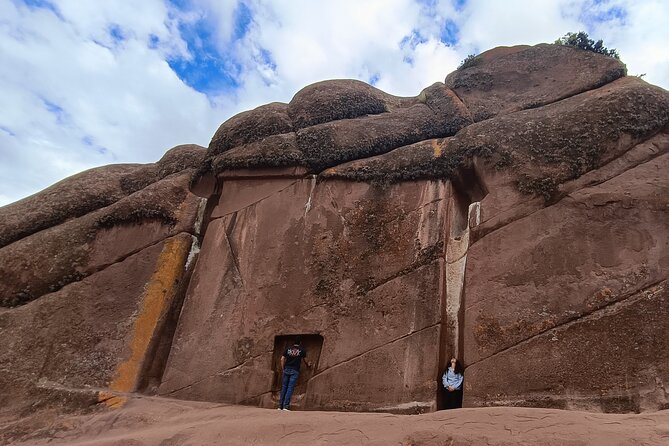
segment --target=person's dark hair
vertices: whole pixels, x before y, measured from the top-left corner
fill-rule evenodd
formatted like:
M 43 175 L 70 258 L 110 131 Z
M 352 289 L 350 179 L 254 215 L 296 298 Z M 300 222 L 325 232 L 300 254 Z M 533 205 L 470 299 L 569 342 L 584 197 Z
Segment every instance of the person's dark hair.
M 296 336 L 294 341 L 294 345 L 301 345 L 301 338 L 300 336 Z
M 455 362 L 454 372 L 459 374 L 464 375 L 464 368 L 462 365 L 462 364 L 459 359 L 456 358 L 456 364 Z M 449 363 L 449 368 L 450 366 L 450 361 Z

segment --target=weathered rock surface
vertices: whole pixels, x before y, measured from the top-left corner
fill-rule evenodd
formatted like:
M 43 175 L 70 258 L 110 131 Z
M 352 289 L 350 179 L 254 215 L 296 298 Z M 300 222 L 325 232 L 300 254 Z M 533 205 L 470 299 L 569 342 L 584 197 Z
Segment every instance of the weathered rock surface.
M 654 368 L 655 388 L 647 376 L 623 392 L 613 389 L 621 383 L 615 374 L 604 384 L 572 387 L 561 378 L 546 379 L 539 364 L 526 386 L 494 393 L 494 376 L 501 374 L 496 358 L 541 335 L 587 318 L 666 279 L 667 219 L 664 180 L 658 177 L 666 169 L 662 155 L 668 151 L 669 94 L 625 73 L 620 61 L 567 47 L 541 45 L 492 49 L 415 97 L 392 102 L 376 90 L 354 82 L 330 81 L 307 87 L 292 100 L 287 111 L 293 129 L 221 153 L 214 144 L 209 150 L 210 193 L 217 189 L 208 232 L 229 244 L 229 255 L 221 243 L 205 264 L 227 257 L 228 274 L 207 273 L 192 282 L 166 378 L 162 389 L 175 396 L 200 398 L 225 383 L 237 383 L 223 393 L 208 394 L 207 398 L 267 405 L 270 380 L 272 334 L 316 333 L 323 338 L 319 368 L 346 342 L 354 355 L 341 368 L 319 369 L 310 377 L 307 396 L 299 402 L 309 407 L 367 410 L 382 408 L 381 393 L 387 408 L 398 408 L 412 399 L 422 407 L 439 405 L 434 383 L 446 355 L 457 354 L 473 372 L 467 383 L 467 404 L 516 404 L 587 408 L 591 410 L 646 410 L 666 407 L 661 396 L 666 370 Z M 426 218 L 437 222 L 441 232 L 439 262 L 413 270 L 435 267 L 438 280 L 402 275 L 402 288 L 416 281 L 434 286 L 408 292 L 423 311 L 438 332 L 433 337 L 439 348 L 428 353 L 436 362 L 405 355 L 416 347 L 376 347 L 365 352 L 355 340 L 340 335 L 368 324 L 386 326 L 359 308 L 356 300 L 311 301 L 323 289 L 343 297 L 351 283 L 358 299 L 369 298 L 357 275 L 367 270 L 370 283 L 379 283 L 376 274 L 412 251 L 375 220 L 389 211 L 355 203 L 348 182 L 378 190 L 375 202 L 382 203 L 407 185 L 442 184 L 445 192 L 438 196 L 446 207 Z M 205 301 L 208 308 L 225 308 L 223 328 L 227 334 L 254 323 L 244 317 L 252 313 L 261 333 L 234 333 L 232 339 L 268 339 L 249 360 L 201 366 L 188 346 L 212 341 L 192 337 L 202 321 L 217 310 L 189 310 Z M 401 357 L 433 368 L 415 367 L 411 385 L 425 388 L 404 393 L 390 381 L 373 383 L 357 378 L 388 370 L 396 383 L 405 382 Z M 319 175 L 311 189 L 295 169 L 294 176 L 248 178 L 255 168 L 301 168 Z M 309 270 L 311 262 L 325 262 L 317 250 L 302 248 L 302 239 L 288 239 L 294 227 L 302 228 L 304 241 L 325 239 L 331 252 L 323 270 Z M 238 259 L 253 264 L 287 289 L 248 279 Z M 349 240 L 381 260 L 369 265 L 361 253 L 337 254 Z M 544 360 L 538 345 L 517 358 L 521 365 Z M 345 222 L 342 230 L 336 217 L 310 223 L 310 213 L 336 214 Z M 307 276 L 299 278 L 271 265 L 273 258 Z M 320 199 L 327 188 L 333 208 L 324 212 Z M 209 370 L 202 379 L 190 378 L 188 368 Z M 368 239 L 357 241 L 353 226 L 364 226 Z M 370 218 L 352 223 L 348 212 L 366 213 Z M 361 332 L 358 339 L 385 339 L 384 334 Z M 609 197 L 605 186 L 619 182 L 618 195 Z M 338 314 L 338 333 L 331 333 L 330 314 Z M 562 353 L 580 355 L 576 342 L 570 343 Z M 590 205 L 589 190 L 604 201 L 602 205 Z M 273 308 L 272 298 L 296 309 Z M 303 307 L 319 310 L 304 321 Z M 373 301 L 393 301 L 391 290 Z M 668 336 L 656 326 L 659 346 Z M 628 189 L 645 180 L 649 188 Z M 600 364 L 612 364 L 611 358 L 597 357 Z M 302 289 L 319 278 L 315 290 Z M 620 344 L 620 356 L 632 347 Z M 649 357 L 647 367 L 655 367 L 657 360 Z M 236 168 L 248 173 L 231 177 Z M 390 211 L 389 221 L 402 221 Z M 204 239 L 204 252 L 214 239 Z
M 290 117 L 295 130 L 332 121 L 344 119 L 351 119 L 363 116 L 380 114 L 396 108 L 405 107 L 418 103 L 418 99 L 395 97 L 361 81 L 345 79 L 319 82 L 308 86 L 297 92 L 288 105 L 287 113 Z
M 211 175 L 228 170 L 242 168 L 283 167 L 305 166 L 314 173 L 349 160 L 380 154 L 401 146 L 425 139 L 451 135 L 472 122 L 471 114 L 453 91 L 438 82 L 427 88 L 414 98 L 401 98 L 392 96 L 359 81 L 347 80 L 336 80 L 318 83 L 307 87 L 296 94 L 289 105 L 274 103 L 235 116 L 222 124 L 211 141 L 206 159 L 194 179 L 193 190 L 199 191 L 198 182 L 211 181 Z
M 414 416 L 325 412 L 280 412 L 256 408 L 143 397 L 130 399 L 123 408 L 82 416 L 56 417 L 50 414 L 32 417 L 5 427 L 0 424 L 0 439 L 16 439 L 15 445 L 99 445 L 103 446 L 176 444 L 191 445 L 287 445 L 342 444 L 435 446 L 440 445 L 466 446 L 483 444 L 501 446 L 514 445 L 583 446 L 638 445 L 664 445 L 669 435 L 669 411 L 641 414 L 600 414 L 549 409 L 511 408 L 481 408 L 439 412 Z
M 157 163 L 146 165 L 134 164 L 105 166 L 88 170 L 61 181 L 43 191 L 16 202 L 0 208 L 0 247 L 42 230 L 109 205 L 171 174 L 199 166 L 204 156 L 203 147 L 192 144 L 173 147 Z
M 263 179 L 264 184 L 275 184 L 274 191 L 258 192 L 258 179 L 227 179 L 209 225 L 185 301 L 160 393 L 189 399 L 250 402 L 272 405 L 272 358 L 275 336 L 294 333 L 317 333 L 326 340 L 309 386 L 310 401 L 296 395 L 296 406 L 371 409 L 409 402 L 419 410 L 431 407 L 437 390 L 434 372 L 438 367 L 441 274 L 439 259 L 443 257 L 444 243 L 441 222 L 445 219 L 447 191 L 443 183 L 405 183 L 388 192 L 363 183 L 327 182 L 316 184 L 315 179 Z M 347 378 L 358 362 L 367 368 L 367 357 L 387 358 L 361 387 L 371 387 L 377 396 L 363 403 Z M 421 365 L 405 378 L 404 361 Z M 393 396 L 392 391 L 398 379 L 407 383 Z M 396 367 L 392 374 L 381 373 L 392 364 Z
M 499 47 L 480 54 L 465 68 L 459 69 L 448 75 L 445 82 L 460 98 L 471 112 L 476 122 L 498 115 L 541 106 L 602 86 L 626 75 L 625 65 L 613 58 L 565 46 L 541 44 L 534 46 Z
M 108 388 L 131 392 L 138 388 L 151 359 L 148 350 L 153 347 L 175 299 L 179 283 L 183 276 L 183 268 L 193 238 L 188 234 L 179 234 L 130 256 L 89 277 L 23 306 L 0 311 L 0 335 L 4 341 L 0 353 L 0 361 L 4 366 L 1 375 L 3 391 L 0 404 L 4 409 L 24 405 L 28 407 L 40 403 L 40 392 L 30 391 L 32 386 L 103 389 Z
M 163 371 L 160 362 L 166 360 L 165 339 L 171 340 L 175 316 L 183 298 L 183 283 L 189 274 L 186 266 L 199 230 L 203 201 L 188 191 L 189 179 L 204 155 L 202 148 L 190 145 L 173 148 L 156 164 L 98 168 L 65 180 L 47 190 L 0 210 L 13 235 L 7 238 L 21 237 L 0 248 L 0 326 L 1 347 L 0 414 L 53 406 L 69 409 L 97 403 L 103 389 L 133 391 L 145 387 Z M 15 223 L 22 212 L 28 217 L 25 229 Z
M 0 274 L 3 278 L 0 288 L 0 305 L 9 307 L 23 304 L 96 272 L 168 237 L 183 232 L 192 231 L 197 216 L 200 199 L 188 192 L 189 172 L 155 183 L 109 206 L 31 235 L 0 249 Z
M 0 333 L 1 401 L 7 415 L 31 407 L 83 407 L 97 401 L 106 406 L 120 406 L 129 396 L 118 392 L 146 391 L 177 398 L 274 407 L 279 388 L 279 357 L 293 335 L 302 335 L 314 368 L 303 369 L 292 404 L 294 408 L 404 412 L 428 412 L 440 408 L 439 376 L 453 354 L 465 362 L 465 406 L 534 406 L 609 412 L 647 412 L 668 408 L 669 314 L 667 287 L 669 262 L 669 92 L 628 76 L 620 61 L 568 47 L 541 45 L 493 49 L 412 98 L 397 98 L 355 80 L 326 81 L 303 88 L 288 104 L 272 103 L 235 116 L 219 127 L 206 154 L 196 146 L 176 147 L 154 165 L 114 166 L 74 177 L 0 211 Z M 585 441 L 539 423 L 513 440 L 495 424 L 485 441 L 577 443 Z M 438 433 L 430 425 L 393 439 L 408 444 L 475 443 L 483 438 Z M 598 415 L 602 444 L 620 434 Z M 660 428 L 630 438 L 659 443 L 667 434 Z M 464 410 L 461 423 L 480 423 L 477 417 Z M 289 431 L 286 439 L 324 439 Z M 485 409 L 485 417 L 522 411 Z M 365 440 L 362 428 L 341 440 Z M 541 416 L 558 422 L 556 412 L 544 411 Z M 172 432 L 169 441 L 189 440 Z
M 287 112 L 288 104 L 278 103 L 271 103 L 249 111 L 243 112 L 229 119 L 220 126 L 211 141 L 209 155 L 217 155 L 235 147 L 251 143 L 273 135 L 291 132 L 293 127 Z
M 327 178 L 341 178 L 361 181 L 392 182 L 422 178 L 455 178 L 463 167 L 469 167 L 476 158 L 485 159 L 490 166 L 487 171 L 477 173 L 487 190 L 494 190 L 497 184 L 485 184 L 488 177 L 499 171 L 509 170 L 515 187 L 522 192 L 546 196 L 549 201 L 562 183 L 580 176 L 620 156 L 632 147 L 662 131 L 669 121 L 669 98 L 663 89 L 650 85 L 637 78 L 631 77 L 618 80 L 599 89 L 574 96 L 547 106 L 501 116 L 468 126 L 451 138 L 423 142 L 400 148 L 385 155 L 355 161 L 324 171 L 322 175 Z
M 669 331 L 657 317 L 666 318 L 666 297 L 652 288 L 669 278 L 669 232 L 669 183 L 664 172 L 669 168 L 669 155 L 664 154 L 600 184 L 573 192 L 558 203 L 505 226 L 487 235 L 470 247 L 468 257 L 465 336 L 469 347 L 466 356 L 479 378 L 467 378 L 474 398 L 491 401 L 490 386 L 478 383 L 492 369 L 507 368 L 510 354 L 523 365 L 526 382 L 547 392 L 545 404 L 553 403 L 563 407 L 591 392 L 601 396 L 602 408 L 616 407 L 634 410 L 666 407 L 665 385 L 646 375 L 646 371 L 655 370 L 652 376 L 666 376 L 665 364 L 669 363 L 660 353 L 669 341 Z M 562 366 L 579 376 L 577 380 L 553 375 L 552 385 L 545 385 L 549 378 L 537 378 L 547 370 L 558 374 L 564 357 L 559 354 L 537 354 L 548 349 L 538 341 L 554 339 L 555 349 L 562 349 L 572 360 Z M 528 394 L 520 384 L 512 389 L 501 387 L 499 400 L 515 400 L 513 394 Z M 599 321 L 597 338 L 593 332 L 593 320 Z M 560 332 L 565 330 L 575 339 L 565 340 Z M 557 328 L 569 323 L 569 330 Z M 627 367 L 627 363 L 634 364 L 634 371 Z M 611 317 L 612 311 L 623 312 Z M 648 326 L 655 335 L 649 336 Z

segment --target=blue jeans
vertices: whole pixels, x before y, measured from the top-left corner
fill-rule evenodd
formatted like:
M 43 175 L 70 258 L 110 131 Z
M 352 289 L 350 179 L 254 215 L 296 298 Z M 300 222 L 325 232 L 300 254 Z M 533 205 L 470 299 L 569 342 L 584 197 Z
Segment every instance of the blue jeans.
M 283 371 L 281 393 L 280 391 L 279 408 L 283 409 L 284 408 L 288 409 L 290 404 L 290 400 L 292 396 L 295 386 L 299 376 L 299 371 L 291 368 L 285 368 Z

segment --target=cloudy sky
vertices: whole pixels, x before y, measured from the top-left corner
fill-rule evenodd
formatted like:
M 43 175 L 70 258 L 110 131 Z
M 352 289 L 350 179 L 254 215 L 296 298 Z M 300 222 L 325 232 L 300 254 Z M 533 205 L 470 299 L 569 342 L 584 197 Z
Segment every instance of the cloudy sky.
M 669 1 L 661 0 L 259 0 L 0 0 L 0 138 L 0 206 L 30 195 L 59 180 L 87 168 L 112 163 L 156 162 L 167 149 L 186 142 L 206 146 L 219 124 L 236 113 L 273 101 L 288 102 L 299 89 L 316 81 L 335 78 L 359 78 L 395 95 L 413 96 L 432 83 L 443 80 L 467 55 L 501 45 L 530 44 L 552 41 L 570 31 L 583 30 L 618 51 L 630 74 L 646 74 L 644 79 L 669 90 Z

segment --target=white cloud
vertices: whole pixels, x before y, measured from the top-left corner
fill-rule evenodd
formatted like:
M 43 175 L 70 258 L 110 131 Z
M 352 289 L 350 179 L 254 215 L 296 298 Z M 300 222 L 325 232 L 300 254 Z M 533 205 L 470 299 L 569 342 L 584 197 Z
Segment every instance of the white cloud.
M 75 172 L 98 165 L 121 162 L 148 162 L 157 160 L 170 146 L 190 142 L 206 145 L 218 125 L 234 113 L 272 101 L 288 101 L 297 90 L 315 81 L 336 78 L 374 79 L 378 88 L 397 95 L 416 95 L 421 89 L 443 79 L 466 55 L 500 45 L 529 44 L 552 41 L 569 31 L 585 30 L 619 51 L 631 74 L 647 73 L 646 81 L 669 87 L 668 27 L 669 5 L 665 0 L 606 0 L 544 0 L 540 2 L 481 0 L 470 0 L 458 10 L 450 0 L 419 2 L 411 0 L 344 0 L 336 2 L 315 2 L 311 0 L 244 0 L 253 17 L 244 37 L 235 41 L 239 30 L 235 18 L 242 0 L 200 0 L 193 11 L 183 11 L 160 0 L 100 2 L 76 0 L 56 0 L 58 15 L 47 8 L 29 8 L 17 0 L 0 0 L 0 92 L 6 104 L 0 111 L 0 205 L 35 192 Z M 235 74 L 239 88 L 208 97 L 183 83 L 166 62 L 173 57 L 195 60 L 178 25 L 207 26 L 226 63 L 238 64 L 242 72 Z M 459 28 L 459 40 L 450 47 L 439 40 L 447 19 Z M 627 12 L 620 17 L 610 14 L 612 8 Z
M 522 44 L 534 44 L 544 42 L 552 42 L 569 31 L 577 31 L 582 28 L 573 14 L 580 2 L 557 0 L 527 1 L 523 0 L 507 0 L 502 2 L 486 0 L 469 0 L 460 19 L 461 37 L 461 45 L 471 49 L 472 53 L 486 50 L 496 46 L 508 46 Z
M 627 65 L 629 74 L 634 75 L 646 74 L 643 80 L 669 89 L 669 17 L 669 2 L 662 0 L 652 0 L 641 2 L 630 0 L 616 0 L 610 5 L 620 7 L 627 12 L 621 21 L 604 22 L 594 26 L 593 33 L 603 39 L 607 47 L 615 48 L 619 51 L 621 58 Z
M 0 10 L 3 20 L 0 28 L 0 94 L 10 106 L 0 109 L 0 132 L 2 144 L 1 188 L 6 202 L 37 191 L 71 174 L 98 165 L 120 162 L 148 162 L 157 160 L 168 148 L 180 143 L 193 142 L 205 145 L 222 119 L 225 111 L 212 109 L 206 96 L 184 85 L 165 61 L 165 54 L 184 50 L 185 46 L 170 27 L 166 9 L 160 1 L 133 3 L 114 2 L 114 8 L 106 7 L 106 3 L 65 1 L 58 5 L 64 21 L 48 9 L 34 9 L 7 2 L 0 3 Z M 110 26 L 117 24 L 126 39 L 116 43 L 109 33 Z M 165 43 L 159 48 L 150 49 L 147 42 L 152 33 Z

